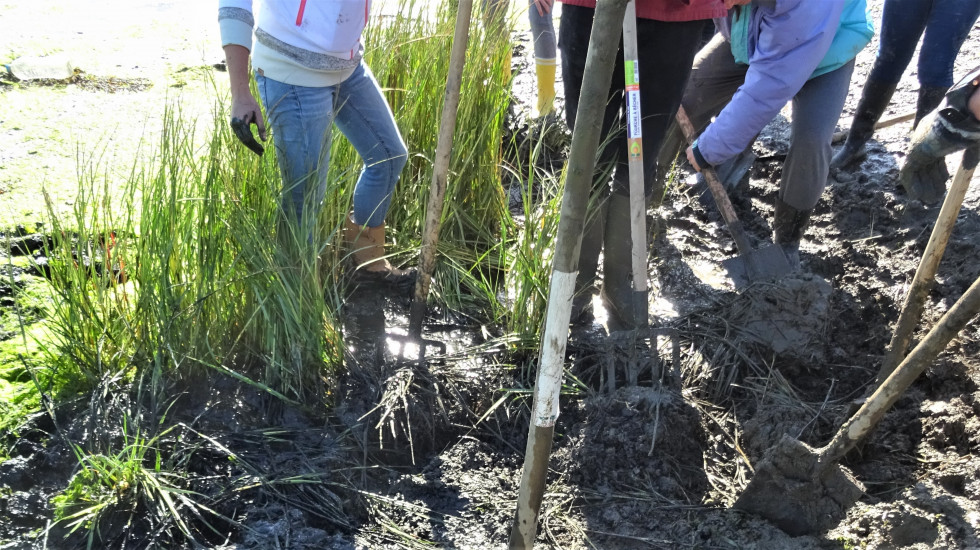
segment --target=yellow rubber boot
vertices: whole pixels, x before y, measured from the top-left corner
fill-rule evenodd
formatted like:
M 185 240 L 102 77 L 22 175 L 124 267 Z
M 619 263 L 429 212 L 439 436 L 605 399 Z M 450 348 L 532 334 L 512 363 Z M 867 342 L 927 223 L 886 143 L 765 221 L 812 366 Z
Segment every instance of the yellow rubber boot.
M 556 58 L 549 59 L 535 58 L 535 62 L 537 82 L 537 99 L 535 111 L 532 115 L 535 118 L 547 115 L 552 111 L 556 95 L 555 85 L 556 77 Z

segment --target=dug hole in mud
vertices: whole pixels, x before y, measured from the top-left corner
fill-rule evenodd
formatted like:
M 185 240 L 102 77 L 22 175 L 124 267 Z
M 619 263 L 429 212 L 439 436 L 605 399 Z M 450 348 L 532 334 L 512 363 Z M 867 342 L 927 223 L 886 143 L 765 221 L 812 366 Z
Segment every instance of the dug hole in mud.
M 938 210 L 908 200 L 895 184 L 909 129 L 906 123 L 877 133 L 861 166 L 835 175 L 816 210 L 801 251 L 806 273 L 734 293 L 718 266 L 736 251 L 718 214 L 677 185 L 648 217 L 655 236 L 650 261 L 652 309 L 661 333 L 641 344 L 605 330 L 601 322 L 572 334 L 547 491 L 540 511 L 538 546 L 559 548 L 975 548 L 980 527 L 980 326 L 971 323 L 887 414 L 872 436 L 841 463 L 867 490 L 847 514 L 825 533 L 793 537 L 759 517 L 730 509 L 764 455 L 786 436 L 817 447 L 828 440 L 851 411 L 851 403 L 868 392 Z M 504 546 L 511 528 L 528 426 L 533 357 L 507 357 L 493 346 L 479 346 L 484 335 L 450 312 L 430 311 L 429 336 L 454 343 L 447 357 L 418 364 L 397 364 L 381 333 L 404 325 L 407 305 L 364 293 L 351 299 L 345 329 L 353 341 L 337 410 L 326 419 L 276 404 L 261 392 L 228 379 L 185 389 L 173 410 L 184 426 L 168 436 L 198 443 L 193 466 L 195 490 L 213 497 L 213 510 L 248 527 L 224 526 L 233 534 L 206 541 L 214 548 L 496 548 Z M 78 461 L 53 435 L 59 430 L 98 449 L 102 438 L 118 437 L 118 416 L 139 406 L 137 397 L 107 386 L 86 400 L 34 417 L 11 446 L 11 459 L 0 465 L 0 548 L 61 547 L 64 529 L 40 535 L 51 516 L 48 499 L 64 488 Z M 916 339 L 935 323 L 980 272 L 976 236 L 980 231 L 980 187 L 973 183 L 955 228 Z M 788 110 L 760 135 L 748 186 L 732 197 L 738 214 L 755 239 L 768 238 L 783 154 L 788 148 Z M 526 106 L 534 95 L 525 34 L 521 36 L 515 90 L 514 133 L 527 132 Z M 874 56 L 873 47 L 860 54 L 841 126 L 845 129 Z M 112 538 L 133 548 L 149 540 L 155 526 L 136 520 Z M 915 104 L 915 76 L 906 75 L 886 117 Z M 957 63 L 957 75 L 977 63 L 978 29 L 974 29 Z M 561 140 L 542 162 L 560 170 Z M 638 372 L 638 385 L 626 384 L 626 367 Z M 871 1 L 872 12 L 880 22 L 881 1 Z M 16 272 L 2 278 L 17 281 L 30 274 Z M 610 372 L 616 376 L 616 390 L 608 391 Z

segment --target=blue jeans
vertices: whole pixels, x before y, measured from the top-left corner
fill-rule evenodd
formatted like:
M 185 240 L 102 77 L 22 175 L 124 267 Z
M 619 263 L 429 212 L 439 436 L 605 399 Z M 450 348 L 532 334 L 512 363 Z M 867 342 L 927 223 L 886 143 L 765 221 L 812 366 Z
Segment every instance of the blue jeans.
M 948 89 L 953 83 L 953 69 L 956 56 L 980 13 L 980 0 L 886 0 L 884 5 L 878 55 L 868 79 L 884 83 L 898 83 L 911 60 L 920 37 L 925 33 L 918 59 L 918 78 L 921 85 Z
M 553 21 L 551 13 L 540 15 L 534 4 L 533 0 L 529 0 L 529 6 L 528 11 L 529 21 L 532 32 L 533 50 L 535 58 L 542 59 L 554 59 L 557 57 L 556 38 Z
M 393 115 L 371 70 L 362 62 L 345 82 L 330 87 L 307 87 L 285 84 L 256 74 L 258 89 L 264 104 L 276 149 L 283 180 L 282 207 L 287 215 L 295 216 L 298 223 L 314 223 L 325 195 L 330 155 L 332 127 L 334 122 L 365 163 L 353 192 L 353 222 L 375 228 L 384 222 L 399 175 L 407 161 L 407 148 L 399 132 Z

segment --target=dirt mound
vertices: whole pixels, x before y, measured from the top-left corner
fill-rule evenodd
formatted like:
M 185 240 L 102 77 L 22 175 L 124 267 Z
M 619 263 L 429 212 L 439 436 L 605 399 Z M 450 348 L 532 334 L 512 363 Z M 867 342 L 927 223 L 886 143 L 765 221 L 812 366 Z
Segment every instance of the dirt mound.
M 627 536 L 640 534 L 648 521 L 651 506 L 685 506 L 702 502 L 708 487 L 702 450 L 706 444 L 697 411 L 676 392 L 651 387 L 626 387 L 608 395 L 596 395 L 585 400 L 568 415 L 569 426 L 553 456 L 552 466 L 565 474 L 562 482 L 574 487 L 589 504 L 583 511 L 585 523 L 590 530 Z
M 800 274 L 767 284 L 754 285 L 744 292 L 724 316 L 749 342 L 766 346 L 777 354 L 785 354 L 817 361 L 821 357 L 826 336 L 827 325 L 832 315 L 830 304 L 832 289 L 830 283 L 815 274 Z

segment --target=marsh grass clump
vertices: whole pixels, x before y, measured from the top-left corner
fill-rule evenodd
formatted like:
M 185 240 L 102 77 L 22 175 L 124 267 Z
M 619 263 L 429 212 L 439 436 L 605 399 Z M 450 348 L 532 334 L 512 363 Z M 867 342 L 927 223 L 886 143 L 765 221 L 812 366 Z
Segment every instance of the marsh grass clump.
M 341 238 L 342 223 L 349 210 L 361 162 L 345 139 L 333 139 L 325 203 L 307 210 L 313 223 L 300 227 L 285 218 L 279 202 L 281 181 L 272 146 L 261 158 L 240 146 L 228 127 L 224 101 L 219 99 L 211 120 L 189 120 L 175 100 L 164 108 L 157 139 L 131 168 L 123 188 L 113 188 L 103 153 L 79 154 L 78 191 L 71 215 L 60 215 L 49 201 L 51 239 L 44 251 L 52 296 L 47 367 L 32 373 L 37 392 L 45 392 L 50 377 L 73 381 L 69 394 L 95 395 L 111 379 L 122 393 L 138 384 L 141 397 L 99 446 L 83 445 L 73 433 L 62 434 L 79 463 L 70 483 L 54 503 L 56 523 L 68 531 L 83 532 L 91 548 L 110 542 L 119 525 L 132 524 L 137 512 L 159 519 L 143 527 L 165 533 L 173 544 L 196 539 L 212 520 L 236 522 L 209 508 L 232 486 L 203 494 L 192 465 L 193 441 L 204 442 L 226 461 L 236 454 L 217 445 L 218 437 L 182 423 L 166 411 L 175 385 L 213 387 L 212 379 L 232 380 L 266 397 L 256 404 L 275 419 L 282 406 L 321 416 L 338 396 L 347 351 L 341 323 L 349 263 Z M 510 98 L 510 45 L 505 33 L 486 29 L 478 15 L 472 25 L 431 302 L 482 329 L 480 340 L 500 343 L 494 354 L 534 347 L 546 301 L 551 248 L 560 204 L 560 178 L 529 167 L 509 168 L 530 182 L 521 219 L 512 219 L 501 182 L 504 151 L 517 145 L 503 139 Z M 453 24 L 452 11 L 421 17 L 430 7 L 410 1 L 367 31 L 368 60 L 387 96 L 412 155 L 387 218 L 393 263 L 413 264 L 419 247 L 447 74 Z M 348 522 L 339 495 L 350 482 L 345 475 L 301 473 L 305 510 L 334 510 L 323 519 L 334 526 Z M 484 411 L 468 409 L 472 403 L 490 404 L 494 390 L 481 384 L 487 395 L 462 397 L 451 391 L 436 397 L 458 399 L 464 416 L 478 417 Z M 256 465 L 249 475 L 275 499 L 288 500 L 282 480 L 264 476 Z M 440 376 L 436 389 L 455 375 Z

